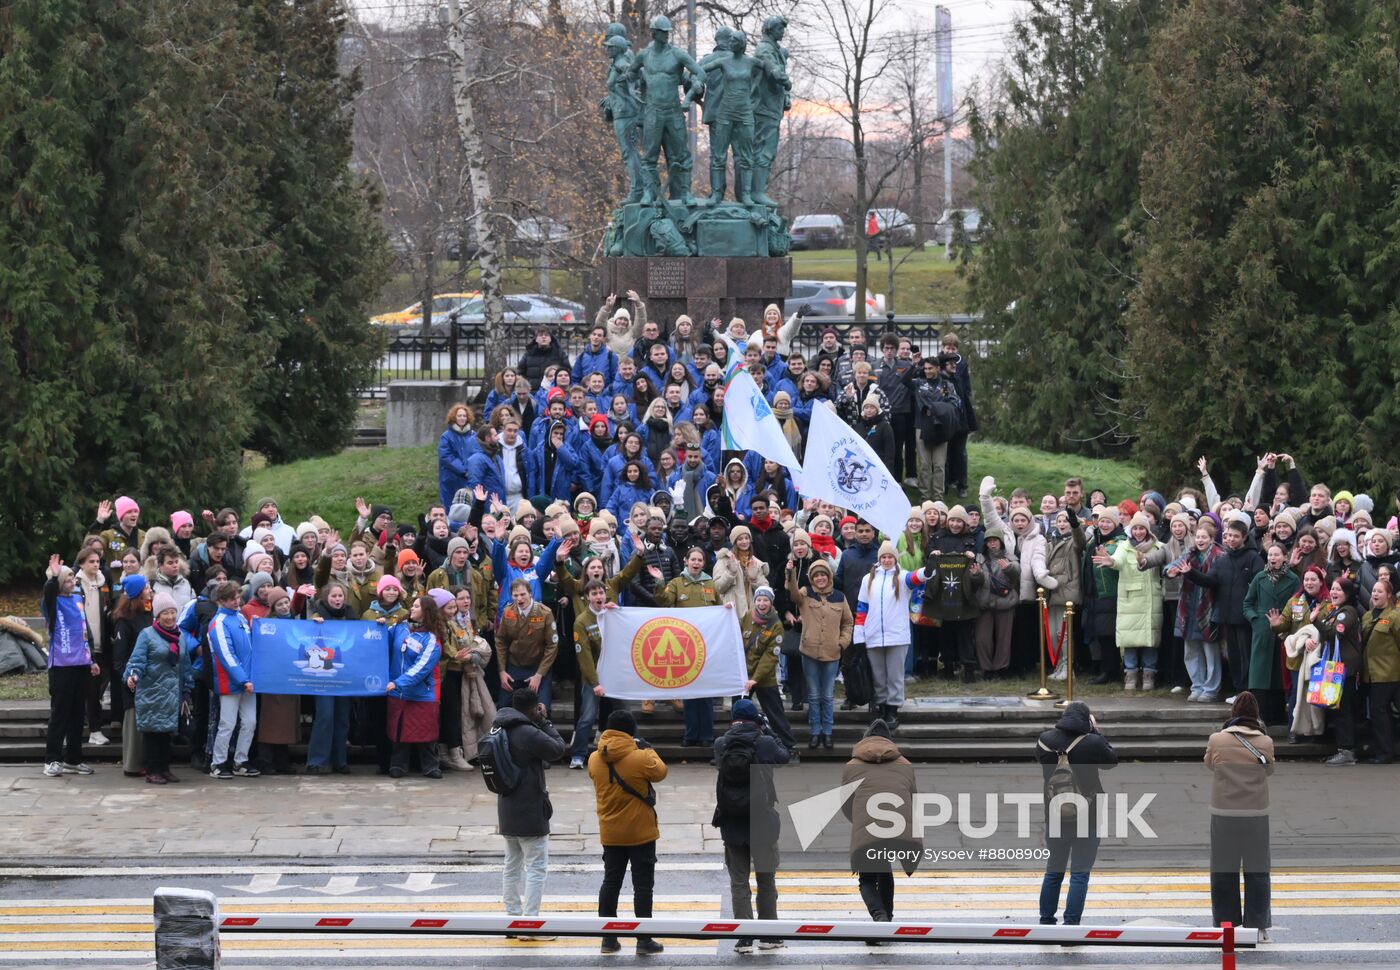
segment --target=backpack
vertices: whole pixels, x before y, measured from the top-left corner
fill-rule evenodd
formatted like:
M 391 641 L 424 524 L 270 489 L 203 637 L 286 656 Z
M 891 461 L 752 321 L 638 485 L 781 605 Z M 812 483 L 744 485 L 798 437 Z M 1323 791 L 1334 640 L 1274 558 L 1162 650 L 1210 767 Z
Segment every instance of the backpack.
M 746 817 L 750 810 L 750 769 L 757 759 L 756 746 L 750 741 L 731 738 L 718 762 L 717 807 L 721 815 Z
M 1077 777 L 1069 760 L 1069 754 L 1086 735 L 1081 735 L 1072 742 L 1062 751 L 1057 752 L 1038 741 L 1038 745 L 1044 750 L 1058 754 L 1057 764 L 1046 781 L 1044 797 L 1048 812 L 1054 798 L 1063 795 L 1083 795 Z M 1076 821 L 1078 814 L 1078 804 L 1074 801 L 1068 801 L 1057 806 L 1062 823 Z
M 514 793 L 522 780 L 523 772 L 510 747 L 508 729 L 503 727 L 494 727 L 478 744 L 476 763 L 481 771 L 483 780 L 488 790 L 498 795 L 510 795 Z

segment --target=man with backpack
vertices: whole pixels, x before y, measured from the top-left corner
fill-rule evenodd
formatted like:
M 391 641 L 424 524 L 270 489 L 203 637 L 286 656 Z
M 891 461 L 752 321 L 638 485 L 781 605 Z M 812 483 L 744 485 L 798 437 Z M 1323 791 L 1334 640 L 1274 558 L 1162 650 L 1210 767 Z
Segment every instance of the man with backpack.
M 498 711 L 489 734 L 479 742 L 477 760 L 487 787 L 498 795 L 498 828 L 506 843 L 503 873 L 503 904 L 508 915 L 517 916 L 538 915 L 548 866 L 548 840 L 552 810 L 544 774 L 547 764 L 562 757 L 566 744 L 550 721 L 535 689 L 520 687 L 511 694 L 511 705 Z
M 777 920 L 777 891 L 775 879 L 780 818 L 775 808 L 776 796 L 768 771 L 751 772 L 754 765 L 777 765 L 789 763 L 789 749 L 764 728 L 762 716 L 753 700 L 742 699 L 733 703 L 731 729 L 715 741 L 716 787 L 716 808 L 711 824 L 720 829 L 724 845 L 733 914 L 738 921 L 754 919 L 749 887 L 750 870 L 754 872 L 757 885 L 758 919 Z M 754 939 L 739 938 L 734 951 L 743 954 L 754 953 Z M 759 949 L 778 949 L 784 946 L 781 940 L 765 939 L 758 942 Z
M 944 355 L 924 357 L 921 362 L 923 369 L 922 375 L 913 382 L 915 410 L 917 472 L 919 493 L 933 502 L 944 498 L 950 442 L 964 431 L 961 402 L 955 383 L 944 375 Z
M 1047 819 L 1046 843 L 1049 854 L 1040 896 L 1040 924 L 1053 925 L 1066 870 L 1070 871 L 1070 884 L 1064 910 L 1064 925 L 1078 925 L 1083 912 L 1091 871 L 1099 845 L 1096 798 L 1104 792 L 1099 776 L 1100 770 L 1111 768 L 1118 763 L 1118 755 L 1100 732 L 1087 703 L 1075 702 L 1068 705 L 1054 728 L 1040 734 L 1034 754 L 1042 769 Z M 1080 812 L 1087 812 L 1087 835 L 1079 836 Z M 1059 834 L 1053 834 L 1051 811 L 1058 815 Z M 1063 807 L 1055 807 L 1057 795 L 1070 802 Z M 1075 796 L 1081 797 L 1088 808 L 1080 806 Z
M 604 870 L 597 911 L 600 917 L 616 917 L 621 887 L 629 865 L 632 871 L 633 909 L 636 918 L 651 918 L 659 826 L 655 808 L 656 796 L 652 784 L 667 777 L 667 766 L 646 741 L 636 737 L 636 720 L 629 710 L 616 710 L 608 718 L 606 731 L 600 736 L 598 749 L 589 756 L 588 772 L 595 788 Z M 661 954 L 664 946 L 649 936 L 637 936 L 637 955 Z M 604 936 L 600 952 L 611 955 L 621 950 L 617 936 Z

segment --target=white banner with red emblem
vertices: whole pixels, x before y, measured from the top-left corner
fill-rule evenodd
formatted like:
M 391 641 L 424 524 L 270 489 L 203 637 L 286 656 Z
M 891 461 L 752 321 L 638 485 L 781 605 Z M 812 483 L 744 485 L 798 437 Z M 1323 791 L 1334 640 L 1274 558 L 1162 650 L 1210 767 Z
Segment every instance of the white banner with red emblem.
M 678 700 L 742 695 L 747 671 L 737 611 L 724 607 L 670 608 L 636 608 L 626 607 L 601 610 L 599 621 L 602 644 L 597 669 L 606 696 L 626 700 Z

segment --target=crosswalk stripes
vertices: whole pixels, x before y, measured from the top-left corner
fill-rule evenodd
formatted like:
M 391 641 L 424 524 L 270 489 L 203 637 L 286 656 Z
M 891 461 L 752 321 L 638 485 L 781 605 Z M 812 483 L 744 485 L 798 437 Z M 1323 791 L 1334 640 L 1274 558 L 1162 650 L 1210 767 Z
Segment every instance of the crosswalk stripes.
M 150 898 L 0 899 L 0 963 L 55 961 L 78 963 L 149 961 L 153 953 Z M 448 951 L 512 961 L 552 956 L 577 958 L 597 951 L 596 939 L 565 939 L 543 942 L 406 936 L 226 935 L 222 947 L 232 960 L 269 961 L 294 953 L 306 960 L 344 956 L 408 960 L 417 955 L 427 960 Z M 953 919 L 971 922 L 1027 922 L 1036 919 L 1040 876 L 1037 872 L 921 875 L 897 879 L 896 912 L 899 919 Z M 1307 917 L 1392 917 L 1400 914 L 1400 872 L 1332 872 L 1286 870 L 1273 873 L 1273 910 L 1276 924 L 1305 924 Z M 1203 874 L 1116 870 L 1094 874 L 1084 922 L 1115 924 L 1152 918 L 1179 923 L 1206 923 L 1210 909 L 1208 878 Z M 384 895 L 385 886 L 338 898 L 308 895 L 296 887 L 281 886 L 276 895 L 227 893 L 220 898 L 223 913 L 327 913 L 480 912 L 500 906 L 497 894 Z M 866 918 L 851 875 L 826 873 L 792 873 L 779 875 L 780 914 L 812 914 L 823 919 Z M 655 912 L 717 919 L 725 915 L 726 901 L 720 893 L 657 894 Z M 543 910 L 558 913 L 593 913 L 597 895 L 581 893 L 546 894 Z M 800 944 L 802 955 L 854 955 L 864 950 L 858 944 Z M 668 951 L 699 956 L 716 953 L 715 941 L 667 941 Z M 1400 943 L 1364 943 L 1353 948 L 1377 953 L 1400 952 Z M 929 944 L 929 952 L 973 953 L 970 947 Z M 1285 940 L 1272 947 L 1283 954 L 1295 946 Z

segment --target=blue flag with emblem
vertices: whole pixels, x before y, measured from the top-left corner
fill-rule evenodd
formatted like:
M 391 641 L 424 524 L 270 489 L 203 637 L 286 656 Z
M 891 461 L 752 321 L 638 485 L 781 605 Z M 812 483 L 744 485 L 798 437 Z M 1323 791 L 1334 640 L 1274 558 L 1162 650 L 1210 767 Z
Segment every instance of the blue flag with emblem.
M 345 696 L 382 696 L 389 679 L 389 630 L 383 625 L 366 621 L 330 621 L 322 622 L 269 618 L 251 621 L 252 671 L 257 694 Z
M 739 370 L 734 373 L 726 386 L 723 406 L 722 447 L 727 450 L 751 450 L 763 457 L 787 468 L 800 490 L 803 486 L 800 478 L 802 469 L 768 403 L 752 377 L 747 371 Z
M 808 460 L 802 476 L 801 489 L 804 495 L 829 501 L 868 521 L 892 540 L 900 535 L 908 518 L 910 501 L 898 482 L 863 436 L 840 419 L 829 404 L 818 403 L 813 408 L 805 454 Z

